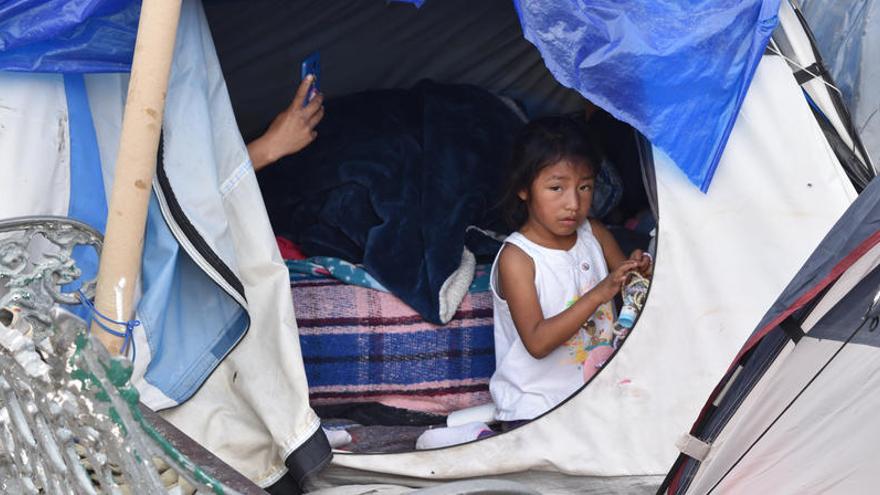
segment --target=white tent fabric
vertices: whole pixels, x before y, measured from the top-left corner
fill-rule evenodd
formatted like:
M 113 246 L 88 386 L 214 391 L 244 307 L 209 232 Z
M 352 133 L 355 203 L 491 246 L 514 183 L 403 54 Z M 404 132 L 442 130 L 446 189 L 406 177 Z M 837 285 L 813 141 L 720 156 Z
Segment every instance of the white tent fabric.
M 880 398 L 876 392 L 880 386 L 880 376 L 876 372 L 880 364 L 880 355 L 875 347 L 850 343 L 798 400 L 813 407 L 794 407 L 769 431 L 749 454 L 713 493 L 752 493 L 769 492 L 781 494 L 813 493 L 846 494 L 874 493 L 877 488 L 876 433 L 861 430 L 862 426 L 874 423 Z M 838 342 L 805 338 L 798 345 L 797 357 L 811 363 L 822 362 L 842 344 Z M 789 392 L 795 382 L 781 375 L 779 386 L 774 391 Z M 784 395 L 771 394 L 768 398 L 776 405 L 782 402 Z M 803 370 L 794 365 L 791 373 L 803 375 Z M 816 462 L 817 452 L 822 454 L 823 462 Z
M 183 5 L 163 127 L 165 134 L 165 167 L 178 201 L 204 240 L 234 272 L 243 287 L 246 300 L 239 298 L 251 322 L 247 333 L 188 401 L 181 405 L 145 379 L 151 360 L 151 345 L 144 330 L 163 308 L 140 304 L 137 317 L 145 324 L 135 328 L 137 355 L 133 380 L 140 390 L 142 401 L 153 408 L 174 407 L 162 412 L 164 417 L 235 469 L 264 487 L 273 483 L 288 471 L 283 460 L 319 430 L 319 420 L 308 405 L 306 380 L 300 356 L 287 270 L 280 257 L 250 161 L 237 127 L 200 2 L 187 1 Z M 38 214 L 67 215 L 70 194 L 70 167 L 65 89 L 61 75 L 0 73 L 0 163 L 16 165 L 0 167 L 0 218 Z M 111 186 L 127 86 L 127 74 L 97 74 L 85 76 L 107 192 Z M 180 302 L 190 313 L 175 322 L 182 333 L 198 331 L 199 322 L 210 318 L 198 294 L 183 294 L 192 300 Z M 151 209 L 152 222 L 174 227 L 163 198 Z M 167 231 L 163 242 L 180 242 L 197 264 L 203 261 L 180 237 L 175 241 Z M 149 227 L 144 259 L 164 255 L 164 251 L 151 251 Z
M 876 346 L 848 343 L 790 408 L 790 403 L 814 377 L 821 366 L 843 347 L 838 340 L 812 338 L 809 333 L 819 319 L 873 269 L 880 264 L 880 247 L 874 246 L 844 273 L 821 299 L 801 326 L 807 335 L 796 344 L 789 342 L 745 398 L 733 417 L 713 442 L 708 455 L 702 462 L 688 489 L 688 493 L 795 493 L 871 493 L 877 488 L 876 462 L 871 454 L 876 450 L 876 435 L 864 429 L 872 423 L 880 400 L 878 396 L 880 360 Z M 785 414 L 770 428 L 771 424 L 784 410 Z M 855 328 L 860 321 L 844 322 Z M 736 461 L 748 450 L 748 456 Z
M 586 387 L 555 410 L 511 432 L 447 449 L 399 454 L 375 455 L 336 454 L 333 465 L 406 477 L 437 479 L 493 475 L 526 470 L 546 470 L 578 475 L 619 476 L 665 473 L 677 453 L 674 446 L 677 437 L 688 430 L 705 398 L 723 374 L 735 352 L 788 281 L 856 195 L 819 130 L 787 65 L 777 57 L 766 57 L 760 65 L 708 194 L 701 194 L 667 158 L 655 151 L 660 222 L 655 274 L 646 306 L 633 332 L 620 351 Z
M 169 178 L 181 203 L 188 206 L 187 215 L 218 253 L 235 271 L 244 287 L 251 324 L 248 333 L 226 357 L 193 397 L 181 405 L 163 412 L 163 417 L 242 473 L 262 486 L 269 486 L 287 471 L 282 461 L 319 429 L 319 420 L 308 406 L 306 380 L 301 360 L 289 288 L 288 273 L 280 257 L 264 208 L 254 173 L 236 125 L 203 11 L 199 2 L 185 2 L 183 6 L 165 116 L 165 152 Z
M 880 380 L 876 371 L 880 365 L 880 358 L 875 347 L 850 343 L 774 426 L 715 488 L 716 483 L 812 377 L 818 365 L 824 362 L 841 347 L 841 342 L 804 337 L 796 346 L 789 344 L 788 355 L 778 359 L 738 412 L 734 421 L 715 442 L 688 493 L 707 493 L 714 488 L 715 493 L 773 493 L 784 494 L 807 493 L 872 493 L 877 487 L 876 459 L 871 458 L 876 449 L 876 434 L 852 434 L 873 421 L 880 399 L 876 393 Z M 816 462 L 820 452 L 823 461 Z
M 16 165 L 0 167 L 0 218 L 33 215 L 65 215 L 68 209 L 70 180 L 66 97 L 61 75 L 49 74 L 34 75 L 30 74 L 0 73 L 0 163 L 7 163 Z

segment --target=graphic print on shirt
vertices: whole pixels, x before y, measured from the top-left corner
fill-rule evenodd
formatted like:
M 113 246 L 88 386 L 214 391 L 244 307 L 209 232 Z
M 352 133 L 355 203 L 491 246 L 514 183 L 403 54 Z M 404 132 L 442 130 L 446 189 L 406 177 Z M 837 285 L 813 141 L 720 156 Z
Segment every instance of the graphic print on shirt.
M 605 363 L 613 352 L 612 342 L 613 338 L 612 326 L 613 318 L 613 307 L 611 302 L 606 302 L 600 306 L 588 322 L 586 331 L 590 338 L 587 348 L 587 358 L 584 363 L 583 368 L 584 383 L 590 380 Z
M 566 348 L 568 352 L 569 358 L 565 363 L 578 365 L 578 369 L 582 368 L 583 364 L 587 357 L 587 352 L 583 329 L 587 325 L 584 323 L 578 331 L 563 344 Z M 573 305 L 580 297 L 576 296 L 565 303 L 565 309 L 567 309 Z
M 594 314 L 583 324 L 578 332 L 564 343 L 569 355 L 568 363 L 577 365 L 583 372 L 585 382 L 592 377 L 610 356 L 613 350 L 611 343 L 613 336 L 611 325 L 613 321 L 613 311 L 610 301 L 599 306 Z M 573 305 L 581 296 L 577 296 L 566 302 L 565 309 Z

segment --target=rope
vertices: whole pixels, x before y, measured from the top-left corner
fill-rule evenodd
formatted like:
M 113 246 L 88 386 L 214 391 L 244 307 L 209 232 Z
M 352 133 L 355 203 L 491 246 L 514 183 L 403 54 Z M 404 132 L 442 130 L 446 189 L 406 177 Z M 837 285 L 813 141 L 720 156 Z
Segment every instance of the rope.
M 784 55 L 775 47 L 768 44 L 768 50 L 781 57 L 789 63 L 813 77 L 835 91 L 839 95 L 843 97 L 842 91 L 832 84 L 825 80 L 825 78 L 818 74 L 812 72 L 797 62 Z
M 114 336 L 124 338 L 121 354 L 126 355 L 129 345 L 131 346 L 131 361 L 134 362 L 136 357 L 136 351 L 133 338 L 133 329 L 141 324 L 140 320 L 134 319 L 127 321 L 117 321 L 101 313 L 81 289 L 78 289 L 79 298 L 83 305 L 89 310 L 90 314 L 89 320 L 87 323 L 90 332 L 92 322 L 96 323 L 106 332 Z M 103 323 L 106 322 L 125 327 L 125 332 L 120 332 L 115 330 Z
M 805 72 L 831 89 L 842 99 L 845 99 L 842 91 L 834 85 L 827 81 L 825 77 L 820 74 L 814 73 L 802 65 L 781 53 L 781 51 L 771 43 L 767 45 L 767 49 L 782 58 L 790 64 Z M 865 160 L 864 153 L 856 150 L 857 145 L 858 133 L 850 120 L 840 114 L 839 118 L 847 133 L 849 134 L 850 144 L 848 148 L 856 157 L 860 162 Z M 810 106 L 821 114 L 833 128 L 834 125 L 824 111 L 817 104 L 803 86 L 802 88 L 803 92 Z M 839 132 L 834 131 L 843 139 Z M 870 181 L 869 177 L 866 183 Z M 868 167 L 867 163 L 864 164 Z

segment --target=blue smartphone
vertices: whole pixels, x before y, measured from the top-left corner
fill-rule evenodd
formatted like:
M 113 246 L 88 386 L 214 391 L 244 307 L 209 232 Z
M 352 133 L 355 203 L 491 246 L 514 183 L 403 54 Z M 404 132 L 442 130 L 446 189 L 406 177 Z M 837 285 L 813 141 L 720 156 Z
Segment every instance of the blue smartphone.
M 314 52 L 303 61 L 301 65 L 301 80 L 305 79 L 307 75 L 312 75 L 314 78 L 302 106 L 306 106 L 319 92 L 320 69 L 320 56 L 319 52 Z

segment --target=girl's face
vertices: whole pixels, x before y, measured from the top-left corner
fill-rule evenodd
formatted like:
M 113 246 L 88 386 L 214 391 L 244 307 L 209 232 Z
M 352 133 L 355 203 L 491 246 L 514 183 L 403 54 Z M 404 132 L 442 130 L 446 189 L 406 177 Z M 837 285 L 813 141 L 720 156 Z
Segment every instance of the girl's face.
M 542 169 L 528 190 L 521 190 L 518 194 L 519 198 L 527 203 L 529 216 L 521 231 L 532 235 L 535 239 L 550 247 L 565 249 L 571 248 L 572 239 L 576 239 L 577 229 L 585 220 L 590 209 L 595 181 L 595 175 L 591 167 L 586 162 L 564 159 Z

